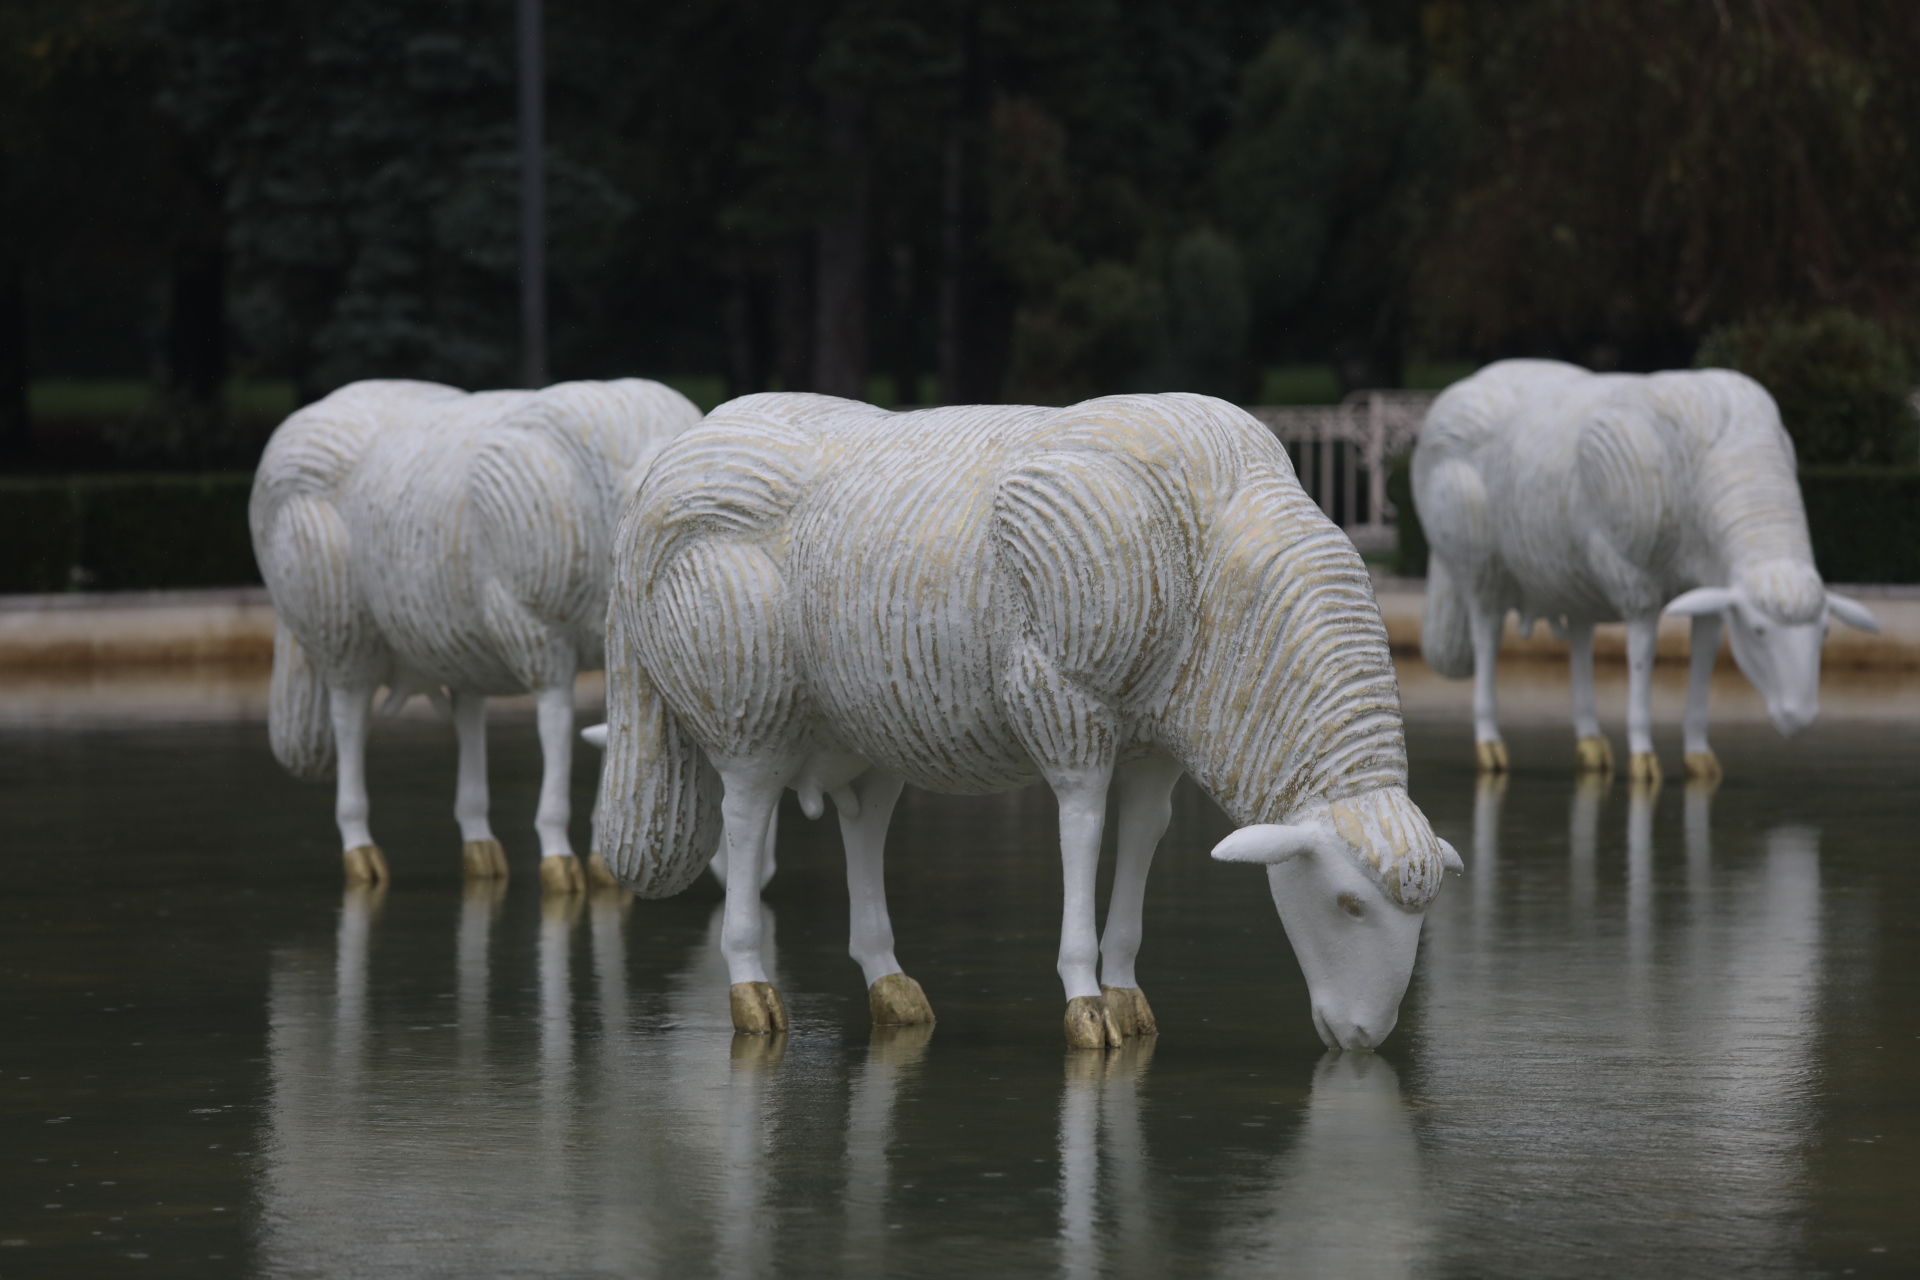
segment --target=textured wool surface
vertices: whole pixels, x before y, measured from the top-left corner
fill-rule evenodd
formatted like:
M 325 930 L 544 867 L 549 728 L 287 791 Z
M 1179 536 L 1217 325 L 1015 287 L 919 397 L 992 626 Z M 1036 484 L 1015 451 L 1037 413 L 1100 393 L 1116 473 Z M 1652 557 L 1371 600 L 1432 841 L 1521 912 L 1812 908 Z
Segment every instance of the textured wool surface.
M 1450 388 L 1434 403 L 1413 459 L 1414 497 L 1438 567 L 1431 569 L 1423 642 L 1429 662 L 1445 676 L 1472 672 L 1467 601 L 1492 611 L 1518 610 L 1522 619 L 1595 624 L 1653 615 L 1682 592 L 1704 585 L 1738 585 L 1778 623 L 1803 624 L 1818 620 L 1826 596 L 1813 559 L 1790 439 L 1767 392 L 1745 375 L 1723 370 L 1598 375 L 1557 361 L 1503 361 Z
M 595 841 L 617 874 L 646 896 L 675 893 L 698 875 L 719 840 L 719 763 L 766 760 L 793 786 L 871 764 L 936 792 L 983 793 L 1102 770 L 1157 749 L 1180 761 L 1238 825 L 1320 817 L 1341 801 L 1354 834 L 1388 836 L 1355 856 L 1399 903 L 1422 907 L 1440 885 L 1441 853 L 1429 827 L 1405 799 L 1406 763 L 1397 687 L 1370 579 L 1354 547 L 1301 490 L 1285 453 L 1261 424 L 1228 403 L 1193 395 L 1111 397 L 1065 408 L 957 407 L 898 414 L 813 394 L 764 394 L 730 402 L 661 451 L 616 535 L 609 645 L 609 741 Z
M 471 394 L 425 382 L 373 381 L 353 384 L 293 414 L 273 435 L 258 470 L 249 514 L 255 550 L 279 618 L 269 719 L 275 754 L 296 775 L 323 776 L 331 766 L 334 745 L 326 708 L 327 687 L 509 694 L 560 686 L 602 663 L 611 535 L 619 509 L 635 493 L 649 461 L 666 441 L 700 420 L 694 405 L 667 387 L 640 379 Z

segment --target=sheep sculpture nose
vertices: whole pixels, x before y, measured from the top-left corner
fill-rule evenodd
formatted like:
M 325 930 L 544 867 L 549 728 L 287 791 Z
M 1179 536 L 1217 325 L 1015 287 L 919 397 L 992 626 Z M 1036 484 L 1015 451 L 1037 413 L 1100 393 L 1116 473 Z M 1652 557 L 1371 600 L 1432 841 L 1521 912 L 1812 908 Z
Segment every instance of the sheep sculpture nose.
M 1817 700 L 1783 700 L 1777 705 L 1770 709 L 1770 717 L 1781 735 L 1790 738 L 1811 725 L 1817 717 L 1818 711 Z
M 1372 1049 L 1384 1041 L 1397 1022 L 1397 1016 L 1390 1015 L 1379 1025 L 1371 1025 L 1349 1018 L 1331 1015 L 1317 1005 L 1313 1009 L 1314 1025 L 1324 1044 L 1329 1048 L 1347 1051 Z

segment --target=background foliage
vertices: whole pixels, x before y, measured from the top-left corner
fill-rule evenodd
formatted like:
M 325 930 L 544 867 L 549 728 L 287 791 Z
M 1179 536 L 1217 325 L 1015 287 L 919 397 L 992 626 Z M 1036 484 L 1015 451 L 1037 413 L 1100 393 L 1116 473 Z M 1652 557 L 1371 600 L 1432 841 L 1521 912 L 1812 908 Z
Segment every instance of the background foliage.
M 1786 333 L 1862 396 L 1837 417 L 1805 402 L 1787 412 L 1808 459 L 1907 461 L 1885 397 L 1911 356 L 1920 214 L 1920 6 L 1890 0 L 546 0 L 552 169 L 552 345 L 555 376 L 715 376 L 732 393 L 777 385 L 884 398 L 1060 401 L 1117 390 L 1183 387 L 1254 399 L 1267 369 L 1300 361 L 1331 364 L 1344 387 L 1400 384 L 1410 361 L 1552 354 L 1600 368 L 1680 367 L 1709 356 L 1779 381 Z M 361 376 L 424 376 L 468 386 L 505 385 L 515 376 L 516 198 L 513 0 L 0 0 L 0 450 L 14 467 L 67 465 L 58 432 L 30 422 L 28 386 L 62 378 L 142 379 L 157 388 L 94 463 L 196 467 L 249 464 L 262 422 L 235 407 L 233 384 L 292 383 L 296 402 Z

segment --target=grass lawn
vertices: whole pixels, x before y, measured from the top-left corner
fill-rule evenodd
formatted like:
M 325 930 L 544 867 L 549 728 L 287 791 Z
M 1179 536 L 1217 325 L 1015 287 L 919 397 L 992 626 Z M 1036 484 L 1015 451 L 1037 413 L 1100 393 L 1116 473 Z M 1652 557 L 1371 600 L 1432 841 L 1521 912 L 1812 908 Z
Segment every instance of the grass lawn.
M 135 417 L 148 408 L 154 394 L 153 384 L 141 379 L 43 379 L 32 382 L 29 393 L 30 411 L 36 420 L 49 423 L 62 421 L 124 419 Z M 291 382 L 244 382 L 235 380 L 227 389 L 228 407 L 238 415 L 253 419 L 279 419 L 294 409 L 294 390 Z

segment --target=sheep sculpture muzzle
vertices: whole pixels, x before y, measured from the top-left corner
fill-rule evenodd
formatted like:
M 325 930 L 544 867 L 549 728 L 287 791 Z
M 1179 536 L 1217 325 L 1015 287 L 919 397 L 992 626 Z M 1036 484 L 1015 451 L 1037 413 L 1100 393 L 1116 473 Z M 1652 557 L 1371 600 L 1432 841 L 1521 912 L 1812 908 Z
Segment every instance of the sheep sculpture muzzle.
M 1216 860 L 1265 864 L 1275 905 L 1308 984 L 1315 1028 L 1326 1046 L 1346 1050 L 1373 1049 L 1393 1030 L 1415 961 L 1424 914 L 1447 869 L 1464 870 L 1463 861 L 1451 844 L 1435 836 L 1416 807 L 1398 789 L 1334 803 L 1291 824 L 1255 824 L 1235 830 L 1212 850 Z

